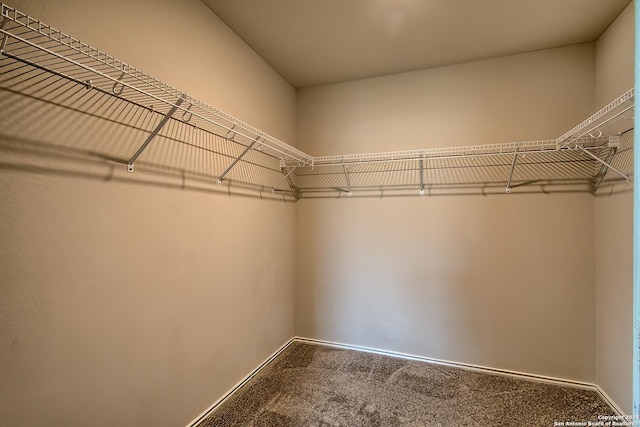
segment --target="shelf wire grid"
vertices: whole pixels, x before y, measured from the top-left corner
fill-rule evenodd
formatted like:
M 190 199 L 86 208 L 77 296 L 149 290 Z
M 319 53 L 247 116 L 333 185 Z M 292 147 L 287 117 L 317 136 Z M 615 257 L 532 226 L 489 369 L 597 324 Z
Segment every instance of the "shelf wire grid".
M 488 189 L 503 187 L 506 192 L 526 186 L 537 185 L 546 192 L 556 185 L 558 191 L 567 191 L 568 186 L 578 191 L 595 192 L 604 175 L 608 181 L 624 181 L 632 174 L 626 163 L 617 168 L 622 151 L 616 147 L 615 138 L 626 135 L 633 129 L 634 107 L 634 92 L 632 88 L 556 140 L 546 140 L 388 152 L 315 157 L 313 167 L 305 167 L 297 171 L 298 186 L 302 197 L 315 197 L 337 191 L 342 193 L 396 191 L 414 194 L 416 189 L 441 190 L 464 188 Z M 622 176 L 588 154 L 613 163 L 608 163 L 626 176 Z M 347 189 L 344 168 L 348 168 L 351 186 Z M 420 161 L 423 165 L 422 180 L 420 176 Z
M 304 164 L 309 157 L 285 144 L 160 82 L 130 66 L 57 30 L 3 4 L 0 64 L 0 101 L 3 105 L 3 134 L 23 135 L 26 128 L 30 138 L 60 147 L 81 149 L 124 164 L 181 98 L 182 104 L 144 152 L 139 162 L 149 167 L 186 171 L 214 182 L 256 137 L 259 141 L 224 178 L 228 182 L 233 181 L 262 188 L 279 181 L 282 174 L 279 163 L 283 159 Z M 167 101 L 172 96 L 175 102 Z
M 80 145 L 80 137 L 85 149 L 116 161 L 125 162 L 143 140 L 153 132 L 170 112 L 175 111 L 141 157 L 140 163 L 191 172 L 207 179 L 218 177 L 256 141 L 258 141 L 224 178 L 300 197 L 321 192 L 385 191 L 466 187 L 486 188 L 504 186 L 515 188 L 534 183 L 587 185 L 592 191 L 598 174 L 603 175 L 600 164 L 579 148 L 587 150 L 600 158 L 616 158 L 608 144 L 608 135 L 620 135 L 633 128 L 634 101 L 633 88 L 556 140 L 548 140 L 386 152 L 312 157 L 196 99 L 103 52 L 2 3 L 0 81 L 4 102 L 20 113 L 5 115 L 3 125 L 12 122 L 18 130 L 35 123 L 43 131 L 32 136 L 46 141 L 58 133 L 58 144 Z M 25 100 L 42 102 L 64 110 L 54 109 L 47 116 Z M 43 119 L 55 117 L 56 127 Z M 611 171 L 605 170 L 608 180 Z
M 175 116 L 182 121 L 210 131 L 222 137 L 233 139 L 238 143 L 247 145 L 259 137 L 259 148 L 275 157 L 303 164 L 311 163 L 311 156 L 221 111 L 210 106 L 190 95 L 186 94 L 124 62 L 9 6 L 2 3 L 2 17 L 4 24 L 1 30 L 2 35 L 7 37 L 2 53 L 22 62 L 84 85 L 89 89 L 98 89 L 139 105 L 145 106 L 164 115 L 173 108 L 177 109 Z
M 631 130 L 621 135 L 618 148 L 617 146 L 610 155 L 610 165 L 629 176 L 631 181 L 633 181 L 634 159 L 633 147 L 634 141 L 634 134 L 635 130 Z M 612 170 L 600 164 L 596 164 L 595 177 L 595 190 L 598 191 L 607 187 L 612 190 L 616 185 L 620 183 L 620 176 Z M 603 153 L 602 158 L 610 153 Z
M 509 178 L 514 155 L 517 157 L 511 183 L 512 188 L 534 183 L 543 182 L 548 185 L 555 183 L 565 184 L 570 183 L 591 187 L 595 173 L 594 161 L 584 153 L 576 149 L 538 152 L 508 153 L 474 157 L 464 156 L 450 156 L 430 158 L 423 158 L 422 186 L 427 189 L 442 189 L 460 187 L 500 187 L 504 189 Z M 421 184 L 419 159 L 377 161 L 348 164 L 347 172 L 350 178 L 351 192 L 406 190 L 417 192 Z M 347 193 L 346 179 L 342 165 L 336 164 L 315 169 L 305 168 L 297 173 L 297 186 L 303 197 L 331 189 Z M 600 154 L 607 148 L 598 148 L 591 151 Z
M 610 134 L 621 133 L 629 129 L 627 122 L 634 119 L 634 88 L 632 88 L 605 106 L 597 112 L 561 136 L 556 139 L 556 144 L 559 149 L 576 143 L 585 136 L 598 137 L 604 134 Z

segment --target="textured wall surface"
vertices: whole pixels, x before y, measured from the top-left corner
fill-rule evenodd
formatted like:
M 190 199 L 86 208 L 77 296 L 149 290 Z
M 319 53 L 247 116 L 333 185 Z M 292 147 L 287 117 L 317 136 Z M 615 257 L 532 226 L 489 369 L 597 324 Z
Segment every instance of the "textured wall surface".
M 632 397 L 633 271 L 633 187 L 620 183 L 613 185 L 604 183 L 596 196 L 595 222 L 596 236 L 596 360 L 597 384 L 628 414 L 632 414 Z M 596 103 L 599 108 L 634 86 L 634 2 L 625 10 L 599 39 L 596 45 Z M 629 173 L 633 171 L 633 154 L 629 151 L 620 155 L 614 161 L 617 168 Z M 615 176 L 610 172 L 607 178 Z M 630 147 L 625 144 L 622 149 Z
M 54 108 L 0 93 L 0 372 L 0 420 L 6 425 L 184 425 L 193 419 L 294 334 L 512 370 L 597 382 L 625 411 L 630 412 L 631 260 L 629 254 L 632 197 L 626 188 L 607 186 L 597 198 L 583 194 L 463 196 L 300 201 L 297 205 L 215 191 L 208 184 L 186 185 L 182 178 L 141 170 L 132 175 L 106 161 L 75 162 L 43 148 L 47 131 L 68 127 Z M 15 1 L 11 5 L 83 40 L 293 145 L 316 155 L 506 142 L 556 137 L 631 86 L 633 14 L 631 5 L 598 42 L 336 85 L 303 89 L 298 94 L 198 0 L 82 1 Z M 87 117 L 69 129 L 88 152 L 100 144 L 121 144 L 122 135 L 106 133 Z M 185 154 L 172 148 L 162 155 L 178 160 Z M 20 133 L 7 135 L 8 124 L 19 125 Z
M 141 167 L 129 175 L 124 164 L 112 165 L 99 160 L 76 162 L 45 144 L 49 131 L 73 130 L 68 136 L 75 149 L 98 150 L 111 143 L 114 147 L 139 145 L 88 116 L 66 121 L 69 112 L 21 99 L 7 103 L 8 93 L 0 92 L 0 116 L 6 125 L 1 127 L 0 216 L 0 425 L 97 426 L 186 425 L 293 336 L 295 253 L 295 206 L 283 202 L 208 191 L 215 183 L 192 185 L 172 176 L 153 174 Z M 13 1 L 12 5 L 292 144 L 295 136 L 295 91 L 199 1 Z M 169 145 L 163 155 L 189 165 L 180 144 Z M 18 127 L 13 138 L 4 134 L 11 128 Z
M 337 200 L 301 200 L 298 204 L 298 252 L 306 254 L 297 261 L 296 335 L 375 347 L 436 358 L 587 381 L 594 381 L 594 198 L 588 194 L 467 196 L 362 199 L 354 198 Z M 556 137 L 594 112 L 594 44 L 586 44 L 299 91 L 298 141 L 302 149 L 315 153 L 345 153 L 530 140 Z
M 307 88 L 298 91 L 298 139 L 300 148 L 314 155 L 329 155 L 484 144 L 556 138 L 592 113 L 594 96 L 594 43 L 485 60 L 339 84 Z

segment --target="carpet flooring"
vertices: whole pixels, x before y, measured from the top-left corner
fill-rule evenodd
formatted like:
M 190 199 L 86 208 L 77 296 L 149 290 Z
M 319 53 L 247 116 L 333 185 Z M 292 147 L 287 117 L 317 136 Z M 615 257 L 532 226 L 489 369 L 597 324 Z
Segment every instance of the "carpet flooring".
M 431 427 L 468 426 L 507 426 L 511 427 L 552 426 L 556 423 L 597 422 L 599 415 L 614 415 L 609 406 L 593 391 L 528 381 L 505 376 L 479 373 L 463 369 L 387 356 L 300 342 L 294 342 L 275 359 L 199 424 L 199 427 L 244 426 L 264 427 L 279 426 L 427 426 Z

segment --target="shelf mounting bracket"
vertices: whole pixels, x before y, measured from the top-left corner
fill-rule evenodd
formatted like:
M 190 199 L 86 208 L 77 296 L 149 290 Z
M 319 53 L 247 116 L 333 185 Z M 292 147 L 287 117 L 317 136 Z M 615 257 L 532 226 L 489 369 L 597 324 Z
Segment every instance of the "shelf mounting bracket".
M 568 147 L 575 143 L 582 137 L 586 135 L 590 135 L 590 132 L 596 131 L 596 130 L 602 134 L 600 130 L 594 127 L 590 130 L 584 131 L 579 131 L 582 132 L 567 138 L 563 143 L 557 143 L 556 146 L 558 150 L 563 148 Z M 598 124 L 598 127 L 601 127 L 614 120 L 619 117 L 624 117 L 627 112 L 635 108 L 635 102 L 623 109 L 619 112 Z M 609 108 L 613 109 L 613 107 L 608 106 L 604 108 Z M 581 147 L 579 146 L 576 144 L 576 146 Z M 592 120 L 591 118 L 588 120 Z
M 2 31 L 3 36 L 1 40 L 0 41 L 0 54 L 3 54 L 8 40 L 9 34 L 8 32 Z M 3 17 L 2 21 L 0 23 L 0 30 L 3 30 L 5 25 L 8 21 L 8 17 Z
M 518 148 L 516 148 L 513 159 L 507 184 L 506 187 L 506 193 L 510 193 L 511 191 L 511 184 L 514 171 L 518 154 Z
M 277 191 L 277 187 L 279 186 L 286 180 L 291 190 L 294 194 L 296 193 L 288 179 L 292 173 L 296 170 L 299 165 L 295 165 L 297 166 L 293 166 L 289 172 L 285 174 L 282 178 L 276 185 L 272 187 L 272 193 L 274 193 Z M 285 165 L 283 161 L 281 161 L 281 169 L 283 173 L 285 173 L 286 167 L 286 163 Z
M 577 146 L 578 148 L 590 157 L 595 160 L 602 164 L 606 168 L 610 169 L 620 176 L 626 180 L 627 186 L 629 183 L 629 177 L 614 167 L 609 163 L 601 159 L 597 156 L 584 148 L 581 146 Z
M 218 179 L 217 181 L 217 185 L 221 187 L 223 181 L 225 177 L 242 158 L 252 149 L 255 144 L 259 142 L 261 136 L 257 136 L 244 150 L 229 166 L 222 174 Z
M 128 172 L 134 172 L 134 164 L 137 159 L 147 147 L 151 141 L 155 138 L 160 131 L 166 124 L 175 112 L 184 101 L 184 97 L 180 97 L 177 101 L 156 127 L 151 133 L 133 156 L 128 163 Z
M 422 158 L 421 157 L 419 161 L 420 177 L 420 188 L 419 193 L 421 196 L 424 195 L 424 159 Z
M 347 186 L 347 194 L 349 197 L 352 196 L 352 192 L 351 188 L 350 179 L 347 170 L 347 166 L 344 162 L 342 165 L 343 169 L 343 173 L 344 173 Z
M 605 176 L 608 168 L 604 165 L 602 165 L 599 171 L 594 180 L 595 184 L 594 188 L 596 192 L 597 191 Z M 603 160 L 608 164 L 610 164 L 614 156 L 617 151 L 617 147 L 612 147 L 607 154 L 606 158 Z
M 113 95 L 118 96 L 122 95 L 124 89 L 124 85 L 121 82 L 125 75 L 125 72 L 123 71 L 118 79 L 113 85 L 111 91 Z

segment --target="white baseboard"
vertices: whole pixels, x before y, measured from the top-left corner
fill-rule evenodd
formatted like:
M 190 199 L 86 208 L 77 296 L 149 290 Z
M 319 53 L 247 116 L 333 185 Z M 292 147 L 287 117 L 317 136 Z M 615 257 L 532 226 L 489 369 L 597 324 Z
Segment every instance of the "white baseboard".
M 392 351 L 328 341 L 301 337 L 295 337 L 293 341 L 323 345 L 372 353 L 442 365 L 456 367 L 482 373 L 493 374 L 508 376 L 520 379 L 577 388 L 594 391 L 604 400 L 617 415 L 624 417 L 627 416 L 609 395 L 598 385 L 584 382 L 521 372 L 494 368 L 464 363 L 431 358 Z
M 329 341 L 295 336 L 289 340 L 261 364 L 190 423 L 186 427 L 195 427 L 217 408 L 224 401 L 231 396 L 294 342 L 300 342 L 312 344 L 329 346 L 337 348 L 348 349 L 429 363 L 460 368 L 481 373 L 507 376 L 519 379 L 577 388 L 594 391 L 599 394 L 617 415 L 626 416 L 620 408 L 598 385 L 574 380 L 560 378 L 501 369 L 471 364 L 431 358 L 393 351 Z
M 304 342 L 355 350 L 401 358 L 454 367 L 470 370 L 482 373 L 494 374 L 513 377 L 515 378 L 564 386 L 596 391 L 596 386 L 591 383 L 527 373 L 501 369 L 471 364 L 431 358 L 404 353 L 392 351 L 328 341 L 299 337 L 295 337 L 294 341 Z
M 603 398 L 616 414 L 622 417 L 626 417 L 628 415 L 624 413 L 624 412 L 615 402 L 600 386 L 596 384 L 595 388 L 599 395 Z
M 186 426 L 187 427 L 195 427 L 207 417 L 224 401 L 230 397 L 263 369 L 267 365 L 279 355 L 295 341 L 295 337 L 290 339 L 263 362 L 259 366 L 246 376 L 221 397 Z

